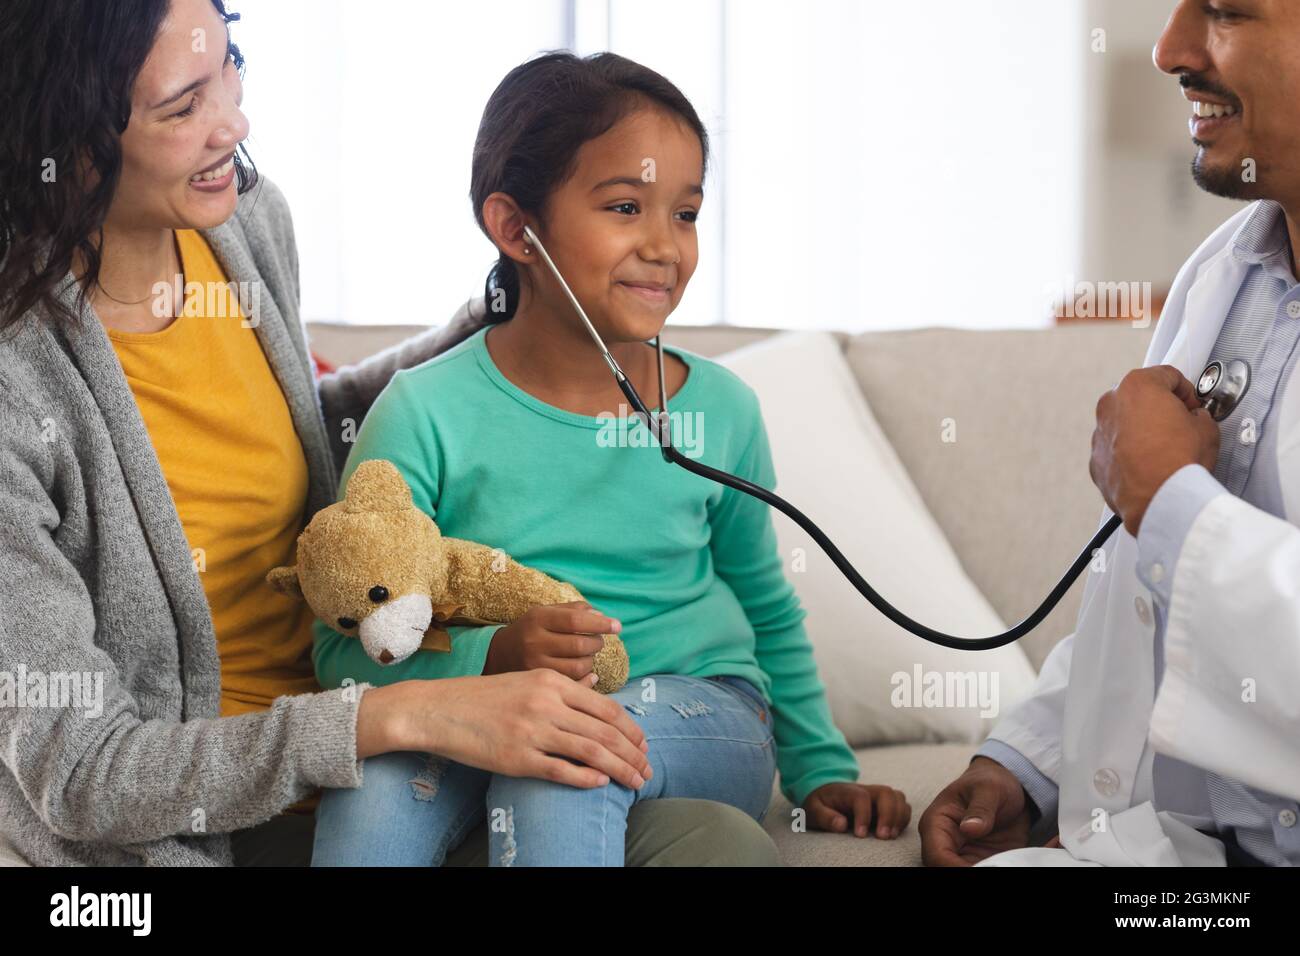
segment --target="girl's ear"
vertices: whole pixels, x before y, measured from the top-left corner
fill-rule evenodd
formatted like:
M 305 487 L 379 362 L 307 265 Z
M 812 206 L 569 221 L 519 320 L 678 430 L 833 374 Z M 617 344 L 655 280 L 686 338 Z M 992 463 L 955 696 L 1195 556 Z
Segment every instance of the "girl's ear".
M 494 192 L 485 199 L 482 212 L 485 226 L 490 237 L 499 250 L 517 263 L 530 264 L 537 258 L 523 230 L 526 225 L 532 225 L 526 215 L 510 195 L 500 192 Z

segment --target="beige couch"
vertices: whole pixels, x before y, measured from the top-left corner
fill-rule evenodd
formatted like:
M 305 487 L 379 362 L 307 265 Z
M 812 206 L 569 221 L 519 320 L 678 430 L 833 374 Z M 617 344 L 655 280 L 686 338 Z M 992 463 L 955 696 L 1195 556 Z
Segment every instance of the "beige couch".
M 1043 598 L 1096 530 L 1103 502 L 1087 474 L 1095 399 L 1130 369 L 1141 365 L 1152 332 L 1122 322 L 1031 331 L 966 331 L 944 328 L 834 336 L 870 409 L 966 573 L 1008 625 L 1024 618 Z M 975 744 L 922 741 L 858 749 L 863 782 L 887 783 L 905 791 L 913 808 L 913 825 L 890 842 L 792 830 L 790 804 L 777 792 L 764 822 L 790 865 L 920 865 L 920 846 L 915 824 L 933 796 L 966 766 Z M 312 345 L 317 354 L 337 364 L 354 361 L 417 331 L 409 326 L 347 326 L 311 324 Z M 670 327 L 664 342 L 715 358 L 776 334 L 773 330 L 732 327 Z M 1021 643 L 1035 669 L 1057 641 L 1073 629 L 1083 585 L 1079 580 L 1041 627 Z M 935 424 L 961 409 L 963 441 L 943 448 L 933 439 Z M 781 401 L 781 395 L 760 395 L 764 402 Z M 863 600 L 860 614 L 876 614 Z
M 835 335 L 866 402 L 968 576 L 1008 626 L 1023 619 L 1038 605 L 1097 529 L 1103 501 L 1089 478 L 1088 465 L 1096 399 L 1128 370 L 1141 365 L 1153 330 L 1117 322 L 1026 331 L 967 331 L 948 328 Z M 792 832 L 790 804 L 777 792 L 764 822 L 790 865 L 920 865 L 920 846 L 915 824 L 934 795 L 967 765 L 974 744 L 919 741 L 857 750 L 864 782 L 887 783 L 905 791 L 913 808 L 913 824 L 894 842 L 814 832 Z M 318 324 L 311 329 L 317 353 L 336 363 L 353 361 L 411 333 L 409 326 L 353 327 Z M 664 342 L 713 358 L 779 333 L 773 330 L 733 327 L 669 327 Z M 1073 629 L 1083 585 L 1080 579 L 1041 626 L 1020 643 L 1035 670 L 1055 643 Z M 963 440 L 947 448 L 934 441 L 936 423 L 960 410 Z M 863 600 L 861 614 L 877 613 Z M 759 394 L 764 403 L 782 398 Z

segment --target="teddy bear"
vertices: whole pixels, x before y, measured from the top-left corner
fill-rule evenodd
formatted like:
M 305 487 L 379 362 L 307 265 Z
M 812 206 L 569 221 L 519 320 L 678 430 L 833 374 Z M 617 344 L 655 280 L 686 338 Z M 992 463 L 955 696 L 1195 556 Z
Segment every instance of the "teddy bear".
M 320 619 L 342 634 L 359 637 L 367 654 L 381 665 L 398 663 L 420 649 L 450 652 L 450 637 L 443 625 L 511 624 L 532 606 L 584 600 L 576 588 L 516 562 L 499 549 L 442 535 L 434 520 L 414 505 L 410 489 L 395 464 L 382 458 L 361 462 L 349 479 L 344 499 L 320 510 L 297 538 L 296 565 L 272 568 L 265 579 L 275 591 L 305 601 Z M 604 634 L 604 646 L 593 658 L 597 692 L 609 694 L 624 686 L 630 670 L 626 650 L 617 635 Z

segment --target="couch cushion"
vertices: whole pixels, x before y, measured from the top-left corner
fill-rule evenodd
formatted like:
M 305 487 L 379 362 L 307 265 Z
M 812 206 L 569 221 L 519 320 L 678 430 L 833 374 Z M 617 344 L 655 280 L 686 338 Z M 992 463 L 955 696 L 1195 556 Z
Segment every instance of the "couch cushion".
M 1003 630 L 1002 623 L 962 569 L 871 414 L 834 338 L 823 332 L 787 333 L 718 358 L 758 394 L 771 444 L 779 493 L 823 528 L 874 589 L 903 612 L 929 626 L 962 636 L 982 637 Z M 772 511 L 785 570 L 807 612 L 806 626 L 836 722 L 852 746 L 931 741 L 973 742 L 983 738 L 1001 711 L 1027 696 L 1036 675 L 1020 648 L 1013 645 L 976 655 L 927 643 L 884 617 L 850 584 L 806 532 L 784 514 Z M 934 697 L 922 695 L 936 680 L 951 692 Z
M 792 828 L 794 818 L 792 805 L 774 787 L 774 799 L 763 820 L 764 829 L 772 836 L 787 866 L 922 866 L 918 825 L 921 815 L 939 791 L 964 771 L 976 748 L 967 744 L 918 744 L 870 748 L 857 751 L 862 783 L 889 785 L 904 792 L 912 809 L 911 823 L 893 840 L 880 840 L 871 835 L 865 838 L 810 830 L 795 832 Z
M 1142 330 L 1125 321 L 1027 331 L 969 331 L 943 328 L 857 335 L 845 355 L 877 420 L 966 571 L 1004 621 L 1018 623 L 1036 608 L 1099 528 L 1104 501 L 1090 479 L 1088 466 L 1097 399 L 1130 369 L 1141 367 L 1154 325 Z M 1045 621 L 1021 642 L 1036 669 L 1059 638 L 1073 631 L 1083 587 L 1082 575 Z M 955 424 L 956 442 L 944 442 L 943 427 L 948 418 Z

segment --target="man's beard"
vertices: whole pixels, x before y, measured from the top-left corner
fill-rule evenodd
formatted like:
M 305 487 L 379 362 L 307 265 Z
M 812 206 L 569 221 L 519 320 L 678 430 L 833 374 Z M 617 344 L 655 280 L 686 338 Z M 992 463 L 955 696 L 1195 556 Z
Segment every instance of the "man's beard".
M 1246 182 L 1243 176 L 1244 167 L 1240 165 L 1236 167 L 1212 168 L 1205 163 L 1206 147 L 1200 145 L 1191 165 L 1192 176 L 1198 187 L 1213 195 L 1234 200 L 1247 200 L 1255 197 L 1255 183 Z

